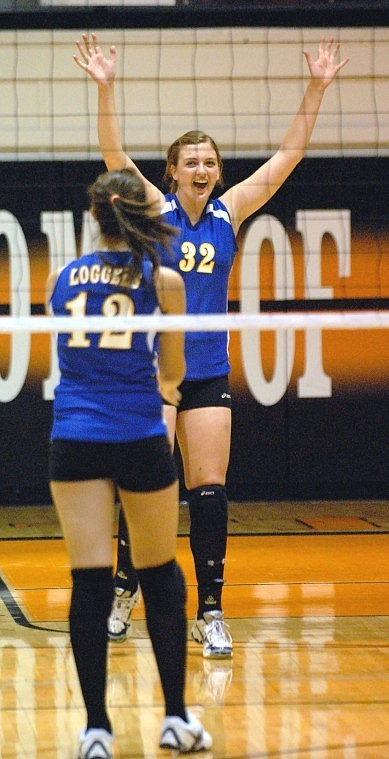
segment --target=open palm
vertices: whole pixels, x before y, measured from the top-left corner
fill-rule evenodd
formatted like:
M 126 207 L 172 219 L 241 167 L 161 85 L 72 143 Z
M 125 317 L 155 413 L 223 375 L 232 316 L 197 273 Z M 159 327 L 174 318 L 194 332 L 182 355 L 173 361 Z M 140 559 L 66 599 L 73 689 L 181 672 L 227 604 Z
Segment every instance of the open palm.
M 334 44 L 332 36 L 327 42 L 323 37 L 319 45 L 318 56 L 317 61 L 313 59 L 309 52 L 304 50 L 303 53 L 307 61 L 312 79 L 317 80 L 323 88 L 327 88 L 337 74 L 348 62 L 349 58 L 345 58 L 341 62 L 337 63 L 335 61 L 339 48 L 339 43 Z
M 92 33 L 90 38 L 85 34 L 82 35 L 82 42 L 77 41 L 76 44 L 81 57 L 74 55 L 73 57 L 77 65 L 85 71 L 99 84 L 103 84 L 108 83 L 114 80 L 116 71 L 116 50 L 115 46 L 110 46 L 109 58 L 105 57 L 101 50 L 97 40 L 96 34 Z

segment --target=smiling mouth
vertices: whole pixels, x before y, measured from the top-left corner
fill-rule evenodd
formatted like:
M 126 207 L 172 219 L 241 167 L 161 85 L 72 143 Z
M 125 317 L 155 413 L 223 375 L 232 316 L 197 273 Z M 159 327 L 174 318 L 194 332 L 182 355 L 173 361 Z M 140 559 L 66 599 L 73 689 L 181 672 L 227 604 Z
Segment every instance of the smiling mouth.
M 204 182 L 194 181 L 194 186 L 199 189 L 205 189 L 207 185 L 207 182 Z

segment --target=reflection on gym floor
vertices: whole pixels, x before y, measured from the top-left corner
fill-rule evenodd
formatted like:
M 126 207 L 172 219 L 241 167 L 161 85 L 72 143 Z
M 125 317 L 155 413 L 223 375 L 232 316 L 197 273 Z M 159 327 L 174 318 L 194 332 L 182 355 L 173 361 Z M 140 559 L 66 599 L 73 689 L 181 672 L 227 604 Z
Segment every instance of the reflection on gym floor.
M 217 662 L 203 659 L 201 647 L 189 641 L 187 701 L 202 714 L 203 722 L 214 738 L 213 751 L 203 754 L 204 759 L 235 759 L 267 757 L 309 757 L 317 759 L 386 759 L 389 755 L 389 582 L 389 540 L 383 510 L 380 525 L 356 529 L 355 516 L 343 517 L 342 528 L 349 518 L 349 529 L 340 529 L 338 514 L 332 532 L 327 518 L 311 532 L 287 534 L 268 530 L 254 535 L 255 526 L 229 537 L 224 608 L 234 641 L 234 659 Z M 75 759 L 77 734 L 85 718 L 67 632 L 67 610 L 71 588 L 64 544 L 56 530 L 28 513 L 18 525 L 6 509 L 1 509 L 0 609 L 0 758 Z M 163 712 L 161 694 L 144 618 L 142 601 L 134 611 L 133 633 L 124 644 L 110 644 L 108 702 L 116 736 L 117 758 L 164 757 L 168 752 L 158 749 L 158 735 Z M 187 536 L 178 540 L 178 555 L 188 580 L 188 617 L 195 611 L 195 580 Z

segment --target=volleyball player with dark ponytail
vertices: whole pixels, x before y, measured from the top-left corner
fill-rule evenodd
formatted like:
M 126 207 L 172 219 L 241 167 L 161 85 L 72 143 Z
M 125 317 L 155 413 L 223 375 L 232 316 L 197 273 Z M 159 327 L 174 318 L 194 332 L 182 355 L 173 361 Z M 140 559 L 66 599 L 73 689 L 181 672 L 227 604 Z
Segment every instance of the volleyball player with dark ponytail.
M 119 493 L 131 536 L 132 554 L 145 604 L 147 625 L 158 667 L 166 708 L 159 746 L 184 752 L 210 748 L 212 741 L 197 718 L 187 712 L 184 701 L 186 657 L 186 590 L 183 575 L 175 559 L 178 515 L 178 482 L 176 465 L 171 453 L 162 408 L 161 394 L 175 407 L 181 398 L 178 388 L 185 373 L 183 333 L 160 333 L 157 359 L 155 334 L 111 329 L 96 334 L 79 329 L 56 336 L 61 380 L 55 390 L 49 464 L 51 489 L 66 543 L 72 574 L 72 590 L 69 619 L 71 643 L 87 715 L 87 725 L 80 735 L 79 759 L 113 758 L 113 731 L 106 707 L 107 621 L 113 601 L 112 532 L 116 487 Z M 132 169 L 101 174 L 89 189 L 91 211 L 99 226 L 100 236 L 94 250 L 49 276 L 47 284 L 47 311 L 60 316 L 181 314 L 185 312 L 185 293 L 181 275 L 160 265 L 158 251 L 168 249 L 176 232 L 164 222 L 147 199 L 143 181 Z

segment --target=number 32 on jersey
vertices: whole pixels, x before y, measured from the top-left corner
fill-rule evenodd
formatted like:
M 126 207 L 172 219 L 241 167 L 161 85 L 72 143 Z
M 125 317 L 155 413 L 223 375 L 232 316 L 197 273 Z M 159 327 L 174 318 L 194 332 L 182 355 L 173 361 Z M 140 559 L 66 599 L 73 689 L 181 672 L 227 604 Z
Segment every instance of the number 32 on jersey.
M 199 252 L 202 257 L 202 259 L 197 265 L 196 271 L 200 273 L 211 274 L 213 270 L 215 262 L 215 247 L 210 243 L 202 243 L 199 247 Z M 184 258 L 180 260 L 178 265 L 180 270 L 183 272 L 190 272 L 196 267 L 196 247 L 191 241 L 186 241 L 181 246 L 181 251 L 183 254 Z

